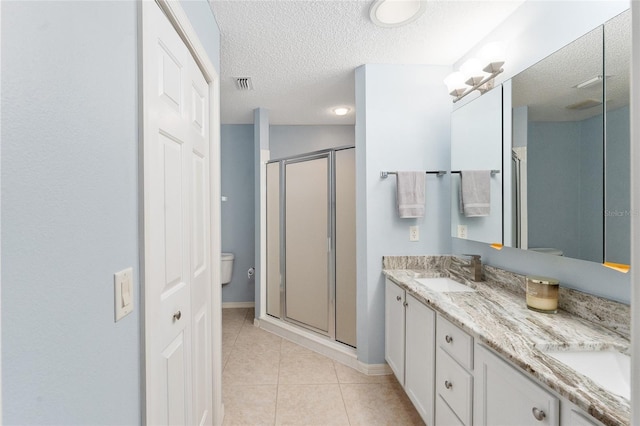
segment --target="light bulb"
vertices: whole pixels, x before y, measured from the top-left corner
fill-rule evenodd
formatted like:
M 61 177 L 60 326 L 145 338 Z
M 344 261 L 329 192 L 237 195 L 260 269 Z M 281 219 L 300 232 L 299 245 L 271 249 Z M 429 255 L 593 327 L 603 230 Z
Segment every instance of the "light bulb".
M 444 79 L 444 83 L 447 87 L 449 93 L 456 96 L 462 94 L 457 92 L 463 92 L 467 87 L 465 83 L 465 77 L 463 73 L 459 71 L 450 74 Z
M 338 116 L 343 116 L 347 114 L 350 110 L 350 108 L 344 107 L 337 107 L 333 109 L 333 112 Z
M 476 58 L 470 58 L 460 67 L 460 71 L 462 72 L 466 79 L 466 83 L 472 86 L 482 81 L 485 75 L 482 64 L 480 60 Z
M 505 43 L 501 42 L 491 42 L 483 47 L 480 51 L 479 55 L 481 59 L 481 63 L 485 66 L 484 70 L 488 72 L 494 72 L 499 70 L 505 61 L 505 56 L 506 48 Z

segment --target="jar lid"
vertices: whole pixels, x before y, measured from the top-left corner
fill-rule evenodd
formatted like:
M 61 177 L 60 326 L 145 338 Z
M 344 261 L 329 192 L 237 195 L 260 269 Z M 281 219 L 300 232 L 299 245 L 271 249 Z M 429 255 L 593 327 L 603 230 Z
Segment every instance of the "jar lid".
M 529 275 L 525 278 L 529 281 L 536 283 L 548 285 L 557 285 L 559 284 L 559 280 L 552 278 L 540 276 L 533 276 Z

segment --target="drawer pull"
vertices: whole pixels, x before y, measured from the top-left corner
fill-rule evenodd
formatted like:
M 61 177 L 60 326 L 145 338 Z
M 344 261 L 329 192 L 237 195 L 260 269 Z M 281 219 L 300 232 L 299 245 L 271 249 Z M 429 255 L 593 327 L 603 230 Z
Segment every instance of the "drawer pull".
M 535 419 L 539 421 L 543 421 L 546 417 L 546 415 L 544 411 L 543 410 L 539 410 L 537 407 L 533 407 L 532 412 Z
M 453 337 L 449 335 L 446 335 L 445 337 L 445 341 L 448 343 L 452 343 L 453 341 Z
M 452 389 L 453 385 L 450 381 L 446 380 L 444 385 L 445 385 L 446 390 L 447 389 Z M 534 410 L 538 410 L 536 409 L 534 408 Z M 544 413 L 543 414 L 544 416 Z
M 402 297 L 401 299 L 401 296 L 398 296 L 396 297 L 397 301 L 401 301 Z

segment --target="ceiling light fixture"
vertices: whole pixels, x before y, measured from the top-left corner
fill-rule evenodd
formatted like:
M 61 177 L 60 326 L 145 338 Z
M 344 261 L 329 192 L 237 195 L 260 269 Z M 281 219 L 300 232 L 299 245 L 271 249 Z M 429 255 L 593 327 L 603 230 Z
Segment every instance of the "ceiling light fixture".
M 420 17 L 426 11 L 426 0 L 375 0 L 370 8 L 370 18 L 376 25 L 389 28 L 402 26 L 414 21 Z
M 479 54 L 479 58 L 470 58 L 460 67 L 460 71 L 455 72 L 446 77 L 444 80 L 450 95 L 454 97 L 454 103 L 458 101 L 475 90 L 477 90 L 482 94 L 494 87 L 494 80 L 497 75 L 503 72 L 504 56 L 505 49 L 502 43 L 495 42 L 487 45 L 480 50 Z
M 604 79 L 612 77 L 610 76 L 597 75 L 574 86 L 573 87 L 578 89 L 582 89 L 591 87 L 602 82 L 603 78 Z
M 350 108 L 346 107 L 337 107 L 333 109 L 334 114 L 338 116 L 343 116 L 347 114 L 350 110 Z

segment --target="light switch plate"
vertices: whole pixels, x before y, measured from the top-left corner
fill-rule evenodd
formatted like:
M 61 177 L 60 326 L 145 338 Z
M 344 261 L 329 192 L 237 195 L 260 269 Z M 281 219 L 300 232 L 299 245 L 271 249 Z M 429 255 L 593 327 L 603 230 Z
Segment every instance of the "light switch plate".
M 419 240 L 419 226 L 415 225 L 417 226 L 410 226 L 409 231 L 410 229 L 409 241 L 414 242 L 420 241 Z
M 131 267 L 114 274 L 114 306 L 115 320 L 116 322 L 133 311 L 134 302 L 133 299 L 133 271 Z
M 463 239 L 467 239 L 467 226 L 465 225 L 458 225 L 457 228 L 457 237 Z

